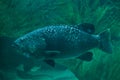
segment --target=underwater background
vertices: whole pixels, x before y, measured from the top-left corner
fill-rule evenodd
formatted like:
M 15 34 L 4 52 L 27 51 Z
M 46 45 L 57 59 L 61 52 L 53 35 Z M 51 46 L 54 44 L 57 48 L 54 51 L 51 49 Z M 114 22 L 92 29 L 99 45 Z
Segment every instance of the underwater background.
M 0 80 L 120 80 L 120 1 L 118 0 L 0 0 Z M 18 71 L 21 66 L 26 60 L 23 56 L 19 55 L 17 55 L 15 49 L 10 46 L 15 39 L 33 30 L 37 29 L 41 27 L 52 25 L 57 25 L 61 24 L 72 25 L 80 24 L 81 23 L 90 23 L 95 25 L 95 33 L 97 34 L 105 30 L 106 29 L 110 28 L 113 47 L 113 51 L 114 50 L 112 54 L 107 54 L 98 49 L 93 49 L 92 52 L 94 53 L 93 60 L 89 62 L 84 61 L 76 59 L 75 59 L 56 61 L 57 62 L 67 67 L 67 69 L 61 69 L 62 73 L 60 74 L 56 74 L 60 72 L 60 71 L 57 67 L 55 73 L 48 72 L 51 74 L 55 74 L 54 76 L 56 76 L 56 78 L 45 78 L 49 76 L 48 75 L 43 78 L 42 74 L 41 76 L 41 71 L 34 71 L 28 74 L 31 74 L 29 75 Z M 62 78 L 58 75 L 63 75 L 63 73 L 66 73 Z M 30 66 L 32 65 L 32 61 L 27 61 L 30 62 Z M 71 79 L 70 76 L 74 76 Z M 47 65 L 47 69 L 49 69 L 48 67 Z

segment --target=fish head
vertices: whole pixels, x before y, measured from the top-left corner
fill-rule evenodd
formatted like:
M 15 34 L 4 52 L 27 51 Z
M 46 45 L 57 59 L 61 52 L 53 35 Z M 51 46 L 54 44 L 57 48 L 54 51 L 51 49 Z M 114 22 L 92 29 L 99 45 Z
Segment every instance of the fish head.
M 21 37 L 14 41 L 13 45 L 19 52 L 28 57 L 31 56 L 33 57 L 38 56 L 39 52 L 43 50 L 46 46 L 45 39 L 40 37 L 41 38 L 30 37 L 25 36 Z
M 30 56 L 29 55 L 34 53 L 35 52 L 37 48 L 35 47 L 38 47 L 34 44 L 32 39 L 27 39 L 23 37 L 20 37 L 22 38 L 18 38 L 17 41 L 16 39 L 12 45 L 19 53 L 21 53 L 26 56 Z

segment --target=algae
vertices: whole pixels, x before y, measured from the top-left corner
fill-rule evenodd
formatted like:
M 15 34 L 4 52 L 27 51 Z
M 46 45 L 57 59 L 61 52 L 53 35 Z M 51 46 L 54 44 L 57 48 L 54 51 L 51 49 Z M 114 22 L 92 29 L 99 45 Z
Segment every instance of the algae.
M 111 33 L 113 46 L 114 50 L 113 54 L 107 54 L 97 49 L 93 49 L 94 55 L 94 59 L 90 62 L 86 62 L 75 59 L 74 60 L 62 61 L 57 61 L 60 63 L 68 67 L 79 79 L 80 80 L 120 80 L 120 54 L 120 14 L 120 1 L 118 0 L 0 0 L 0 36 L 5 36 L 13 38 L 16 38 L 25 34 L 35 29 L 46 26 L 51 25 L 65 24 L 69 25 L 73 24 L 77 24 L 86 22 L 94 24 L 96 29 L 96 34 L 97 34 L 106 29 L 109 28 L 111 29 Z M 19 77 L 15 77 L 13 76 L 17 76 L 13 70 L 12 80 L 19 80 Z M 6 71 L 6 76 L 10 76 Z M 0 73 L 0 76 L 2 76 L 4 74 Z M 1 46 L 1 41 L 0 44 Z

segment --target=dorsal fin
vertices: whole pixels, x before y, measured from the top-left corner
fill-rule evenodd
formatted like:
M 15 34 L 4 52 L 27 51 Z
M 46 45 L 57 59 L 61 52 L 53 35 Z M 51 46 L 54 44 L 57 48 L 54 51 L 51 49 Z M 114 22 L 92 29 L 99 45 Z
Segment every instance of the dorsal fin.
M 93 24 L 89 23 L 81 23 L 83 24 L 79 24 L 74 27 L 78 29 L 79 29 L 85 32 L 90 34 L 94 34 L 95 32 L 95 28 Z

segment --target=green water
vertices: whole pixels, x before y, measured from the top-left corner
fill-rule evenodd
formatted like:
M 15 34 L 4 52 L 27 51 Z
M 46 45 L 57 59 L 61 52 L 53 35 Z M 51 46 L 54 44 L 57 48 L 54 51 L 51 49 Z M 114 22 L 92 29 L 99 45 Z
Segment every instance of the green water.
M 118 0 L 0 0 L 0 80 L 78 80 L 120 80 L 120 1 Z M 23 63 L 27 60 L 23 57 L 16 54 L 17 52 L 10 46 L 15 39 L 35 29 L 50 25 L 60 25 L 58 24 L 75 25 L 80 23 L 90 23 L 95 25 L 95 34 L 97 34 L 108 28 L 110 28 L 113 47 L 113 53 L 111 54 L 107 54 L 98 49 L 93 49 L 92 52 L 94 53 L 93 58 L 94 59 L 89 62 L 84 61 L 76 59 L 75 59 L 56 61 L 58 63 L 68 68 L 62 69 L 57 68 L 52 70 L 48 68 L 48 69 L 52 71 L 47 73 L 54 74 L 56 75 L 52 75 L 54 78 L 49 77 L 42 74 L 41 71 L 37 70 L 38 66 L 37 67 L 33 66 L 33 71 L 29 72 L 29 76 L 28 73 L 22 73 L 23 67 Z M 30 62 L 29 67 L 33 64 L 35 64 L 30 61 L 27 62 Z M 16 70 L 21 70 L 21 72 L 17 73 L 19 72 Z

